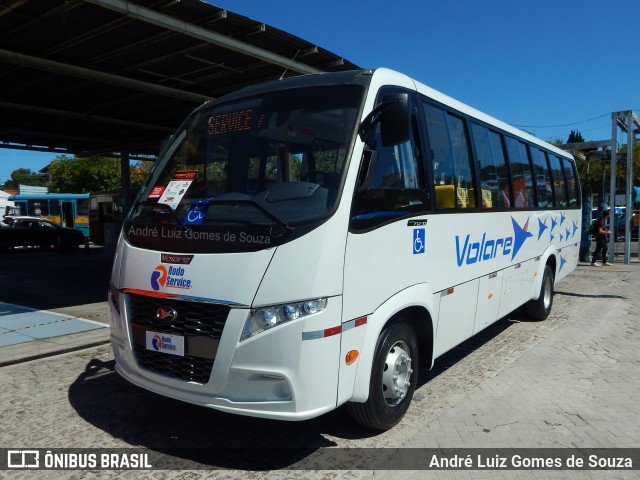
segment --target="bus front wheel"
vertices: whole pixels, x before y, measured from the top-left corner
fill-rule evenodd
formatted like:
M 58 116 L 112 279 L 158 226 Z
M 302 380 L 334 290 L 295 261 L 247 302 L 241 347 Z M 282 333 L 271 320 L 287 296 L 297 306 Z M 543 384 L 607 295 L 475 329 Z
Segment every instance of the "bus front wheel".
M 415 331 L 407 321 L 395 322 L 384 329 L 378 339 L 372 367 L 368 400 L 364 403 L 350 402 L 347 407 L 351 418 L 362 425 L 378 430 L 388 430 L 400 422 L 407 410 L 411 401 L 416 387 L 418 371 L 418 349 Z
M 544 270 L 541 288 L 539 297 L 529 301 L 526 305 L 527 314 L 532 318 L 536 320 L 545 320 L 549 315 L 552 309 L 554 290 L 554 276 L 550 266 L 546 265 Z

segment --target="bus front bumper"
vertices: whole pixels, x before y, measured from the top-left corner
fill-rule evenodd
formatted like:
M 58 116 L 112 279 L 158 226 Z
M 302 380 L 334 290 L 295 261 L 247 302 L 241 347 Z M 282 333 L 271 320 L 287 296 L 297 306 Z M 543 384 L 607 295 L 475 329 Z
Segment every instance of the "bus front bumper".
M 248 313 L 248 309 L 231 309 L 216 352 L 210 377 L 206 383 L 187 381 L 147 369 L 140 365 L 133 350 L 133 340 L 127 320 L 110 304 L 111 343 L 116 362 L 116 371 L 124 378 L 134 384 L 155 393 L 194 404 L 230 413 L 279 420 L 303 420 L 313 418 L 336 408 L 341 335 L 305 340 L 303 333 L 330 328 L 340 321 L 340 301 L 330 302 L 325 311 L 315 316 L 286 323 L 241 342 L 240 337 Z

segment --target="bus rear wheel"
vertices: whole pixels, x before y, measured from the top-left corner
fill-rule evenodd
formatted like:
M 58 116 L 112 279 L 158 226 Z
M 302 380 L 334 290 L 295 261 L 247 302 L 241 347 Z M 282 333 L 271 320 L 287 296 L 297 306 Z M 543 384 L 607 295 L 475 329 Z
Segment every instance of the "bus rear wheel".
M 550 266 L 546 265 L 544 270 L 541 288 L 539 297 L 536 299 L 530 300 L 526 305 L 527 314 L 534 320 L 545 320 L 549 315 L 552 309 L 554 290 L 554 276 Z
M 352 419 L 365 426 L 378 430 L 388 430 L 400 422 L 410 405 L 417 382 L 418 366 L 418 350 L 415 332 L 407 321 L 399 321 L 390 325 L 383 330 L 378 340 L 373 362 L 368 400 L 364 403 L 351 402 L 346 406 Z

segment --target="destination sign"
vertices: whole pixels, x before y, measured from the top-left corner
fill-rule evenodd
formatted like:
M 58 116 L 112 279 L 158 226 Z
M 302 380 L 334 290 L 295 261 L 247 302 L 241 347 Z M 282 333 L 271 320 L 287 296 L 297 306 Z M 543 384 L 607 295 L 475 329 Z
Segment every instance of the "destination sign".
M 265 114 L 260 114 L 249 108 L 238 111 L 216 114 L 210 116 L 208 120 L 208 126 L 207 131 L 208 135 L 213 136 L 231 133 L 236 133 L 247 132 L 256 129 L 263 128 L 265 121 Z

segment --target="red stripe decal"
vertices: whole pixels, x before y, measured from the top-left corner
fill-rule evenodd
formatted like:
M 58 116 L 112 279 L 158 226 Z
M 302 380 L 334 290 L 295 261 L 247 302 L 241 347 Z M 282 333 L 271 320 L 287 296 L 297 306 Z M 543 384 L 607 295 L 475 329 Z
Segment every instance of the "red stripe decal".
M 362 326 L 360 325 L 365 325 L 367 322 L 367 317 L 365 316 L 366 317 L 362 317 L 355 319 L 355 327 Z
M 336 327 L 329 328 L 324 330 L 324 335 L 322 336 L 327 337 L 332 336 L 338 334 L 340 334 L 342 330 L 342 326 L 338 326 Z

